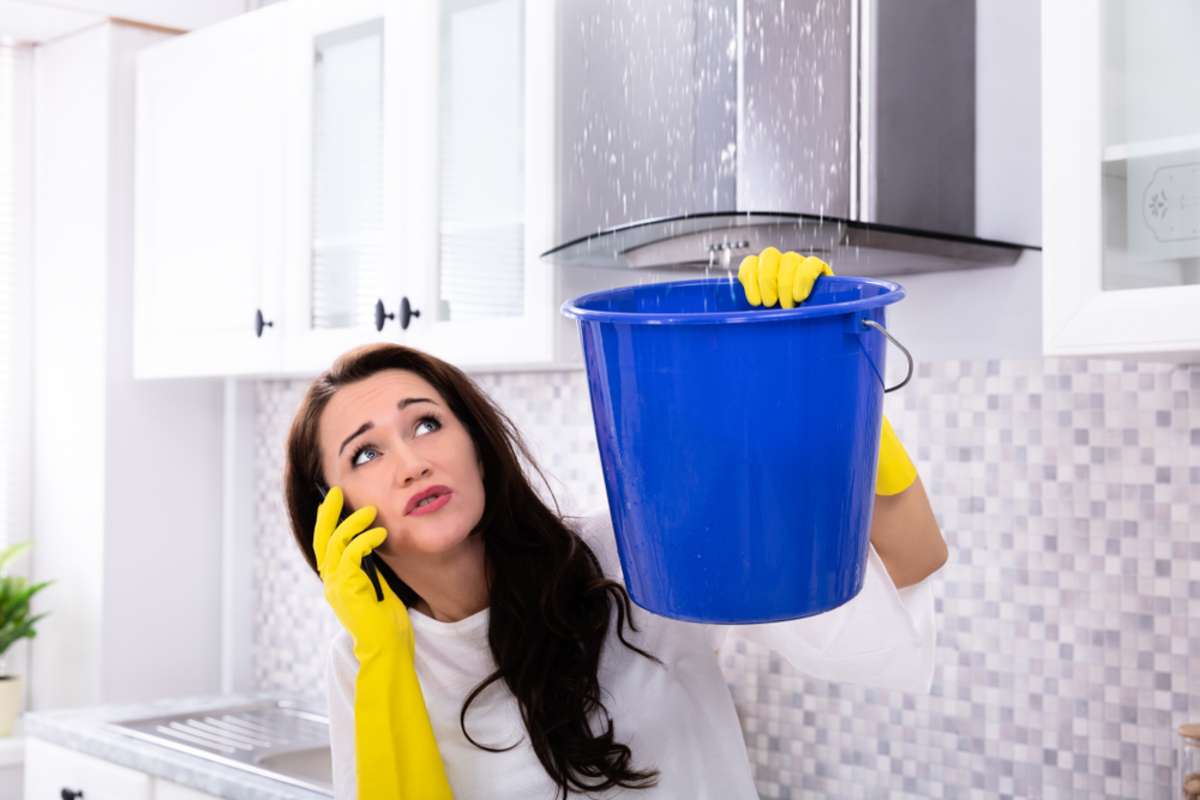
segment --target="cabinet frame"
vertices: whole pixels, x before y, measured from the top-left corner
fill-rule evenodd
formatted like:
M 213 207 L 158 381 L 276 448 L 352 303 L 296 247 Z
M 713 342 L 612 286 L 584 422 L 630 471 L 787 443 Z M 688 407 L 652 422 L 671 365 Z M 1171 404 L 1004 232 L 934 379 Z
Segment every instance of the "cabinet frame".
M 408 338 L 398 325 L 398 307 L 404 280 L 397 256 L 403 222 L 401 165 L 396 158 L 398 137 L 403 136 L 406 98 L 402 51 L 404 13 L 402 5 L 375 0 L 349 0 L 332 4 L 317 0 L 291 0 L 293 7 L 287 39 L 286 76 L 286 175 L 282 195 L 286 224 L 285 263 L 282 297 L 285 308 L 284 350 L 281 373 L 306 374 L 319 372 L 347 349 L 375 341 L 403 341 Z M 396 318 L 387 321 L 380 332 L 370 322 L 350 328 L 311 329 L 312 305 L 315 174 L 314 169 L 314 89 L 313 50 L 316 39 L 324 33 L 349 28 L 378 19 L 383 24 L 381 122 L 385 140 L 381 143 L 382 243 L 384 267 L 377 292 L 389 313 L 396 313 Z
M 413 269 L 407 283 L 429 313 L 413 323 L 413 345 L 467 370 L 522 368 L 550 365 L 557 354 L 556 330 L 560 289 L 558 268 L 541 260 L 539 254 L 551 248 L 556 228 L 557 92 L 556 9 L 551 0 L 524 0 L 524 230 L 523 315 L 512 317 L 441 321 L 437 319 L 440 209 L 439 143 L 440 134 L 440 12 L 436 3 L 413 4 L 413 40 L 421 44 L 412 49 L 413 100 L 417 118 L 434 122 L 416 129 L 415 145 L 409 152 L 411 181 L 406 204 L 413 225 L 406 252 L 411 253 Z
M 1041 3 L 1043 82 L 1042 86 L 1043 298 L 1043 352 L 1049 356 L 1125 356 L 1173 362 L 1200 362 L 1200 284 L 1102 291 L 1103 248 L 1102 165 L 1104 161 L 1103 122 L 1103 8 L 1100 0 L 1059 0 Z

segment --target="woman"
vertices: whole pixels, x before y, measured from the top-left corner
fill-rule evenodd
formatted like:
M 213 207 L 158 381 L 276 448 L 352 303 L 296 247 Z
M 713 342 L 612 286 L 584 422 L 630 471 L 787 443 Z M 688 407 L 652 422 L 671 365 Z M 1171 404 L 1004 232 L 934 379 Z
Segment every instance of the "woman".
M 743 637 L 771 647 L 811 676 L 928 692 L 934 640 L 932 594 L 921 580 L 945 562 L 945 548 L 920 486 L 877 502 L 866 584 L 853 601 L 816 617 L 769 625 L 710 626 L 659 618 L 629 604 L 607 510 L 579 520 L 566 518 L 539 499 L 521 466 L 534 462 L 508 418 L 461 371 L 422 352 L 382 343 L 349 351 L 311 385 L 288 435 L 285 487 L 293 534 L 345 629 L 332 644 L 329 700 L 336 797 L 389 797 L 540 798 L 586 793 L 662 798 L 756 798 L 737 715 L 719 666 L 718 651 L 725 638 Z M 383 578 L 377 589 L 364 569 L 373 561 Z M 885 566 L 879 553 L 895 553 Z

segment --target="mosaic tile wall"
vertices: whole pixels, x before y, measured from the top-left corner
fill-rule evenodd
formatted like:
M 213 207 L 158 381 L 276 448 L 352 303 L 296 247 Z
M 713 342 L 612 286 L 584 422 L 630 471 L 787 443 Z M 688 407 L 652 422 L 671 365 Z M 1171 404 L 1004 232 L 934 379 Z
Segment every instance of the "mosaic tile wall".
M 764 798 L 958 798 L 1173 797 L 1175 726 L 1200 717 L 1200 490 L 1200 367 L 1136 364 L 1112 360 L 1039 359 L 1023 361 L 953 361 L 920 365 L 911 384 L 888 396 L 885 411 L 915 460 L 950 547 L 950 563 L 933 579 L 940 622 L 937 674 L 931 696 L 810 680 L 772 654 L 740 644 L 721 659 L 740 716 L 759 791 Z M 259 383 L 259 509 L 265 524 L 257 557 L 256 676 L 261 689 L 285 689 L 323 701 L 324 646 L 336 624 L 286 531 L 278 484 L 283 436 L 305 385 L 299 381 Z M 565 512 L 603 504 L 603 490 L 582 372 L 478 376 L 479 383 L 513 416 L 549 475 Z

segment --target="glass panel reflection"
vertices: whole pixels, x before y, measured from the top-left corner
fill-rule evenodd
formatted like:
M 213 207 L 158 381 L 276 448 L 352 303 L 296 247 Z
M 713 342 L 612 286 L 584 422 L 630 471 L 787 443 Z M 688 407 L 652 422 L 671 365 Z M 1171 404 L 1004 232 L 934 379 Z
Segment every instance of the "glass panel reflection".
M 354 327 L 370 323 L 382 273 L 382 67 L 383 21 L 379 19 L 324 34 L 314 39 L 313 146 L 311 326 L 316 329 Z
M 440 62 L 440 219 L 439 320 L 521 316 L 524 304 L 524 4 L 519 0 L 453 0 L 442 4 Z
M 1200 105 L 1194 101 L 1200 94 L 1200 49 L 1194 45 L 1200 38 L 1200 4 L 1185 0 L 1165 0 L 1149 5 L 1123 0 L 1107 0 L 1104 7 L 1104 73 L 1102 83 L 1104 118 L 1102 178 L 1102 226 L 1104 234 L 1102 289 L 1119 290 L 1200 284 Z

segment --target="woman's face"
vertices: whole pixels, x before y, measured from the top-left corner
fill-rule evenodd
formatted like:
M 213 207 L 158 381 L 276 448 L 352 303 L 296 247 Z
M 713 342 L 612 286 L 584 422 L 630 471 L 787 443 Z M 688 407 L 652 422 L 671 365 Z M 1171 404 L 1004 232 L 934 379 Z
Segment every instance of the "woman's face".
M 443 397 L 422 377 L 408 370 L 388 369 L 341 388 L 332 396 L 319 422 L 319 443 L 323 470 L 328 486 L 341 486 L 345 501 L 356 509 L 371 505 L 378 509 L 372 527 L 385 526 L 389 537 L 377 550 L 399 558 L 412 553 L 434 554 L 449 551 L 463 542 L 482 518 L 485 497 L 481 467 L 468 431 L 450 410 Z M 434 501 L 425 508 L 410 508 L 412 499 L 436 486 L 449 496 Z

